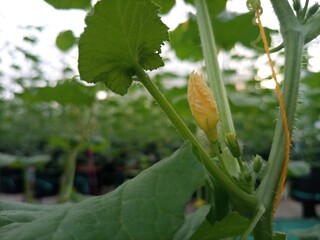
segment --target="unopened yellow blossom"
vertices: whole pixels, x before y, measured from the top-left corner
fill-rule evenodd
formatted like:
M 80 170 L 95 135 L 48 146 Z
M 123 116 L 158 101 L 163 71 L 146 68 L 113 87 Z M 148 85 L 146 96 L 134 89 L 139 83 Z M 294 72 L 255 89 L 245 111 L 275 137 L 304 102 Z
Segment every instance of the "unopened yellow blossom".
M 189 79 L 188 90 L 188 99 L 192 114 L 194 117 L 198 125 L 205 133 L 207 137 L 210 142 L 218 142 L 217 126 L 219 115 L 217 109 L 217 107 L 210 89 L 207 85 L 202 75 L 195 72 L 192 72 Z

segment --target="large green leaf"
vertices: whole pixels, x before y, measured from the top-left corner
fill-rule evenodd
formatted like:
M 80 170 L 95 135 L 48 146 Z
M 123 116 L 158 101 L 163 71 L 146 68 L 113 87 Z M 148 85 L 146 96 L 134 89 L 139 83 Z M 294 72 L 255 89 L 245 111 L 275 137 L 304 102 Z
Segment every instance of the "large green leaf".
M 86 9 L 90 7 L 91 5 L 91 0 L 45 0 L 48 4 L 52 5 L 54 8 L 59 9 Z
M 213 225 L 212 225 L 207 221 L 203 222 L 203 223 L 199 228 L 195 234 L 189 239 L 191 240 L 217 240 L 226 238 L 231 237 L 239 236 L 245 232 L 245 231 L 248 227 L 250 223 L 247 219 L 236 213 L 232 213 L 229 215 L 221 221 L 217 222 Z
M 212 13 L 211 20 L 216 42 L 219 47 L 228 50 L 232 49 L 237 42 L 249 48 L 263 47 L 261 41 L 257 43 L 257 47 L 252 45 L 259 35 L 259 28 L 251 23 L 254 16 L 254 13 L 246 13 L 237 16 L 233 16 L 229 18 L 215 17 Z M 202 59 L 202 52 L 200 38 L 198 32 L 198 28 L 195 16 L 191 16 L 186 22 L 180 24 L 175 30 L 170 33 L 171 45 L 179 59 L 186 60 L 198 61 Z M 271 39 L 269 34 L 273 31 L 265 27 L 268 43 Z
M 179 59 L 185 60 L 198 61 L 202 59 L 203 57 L 198 30 L 197 24 L 195 19 L 193 17 L 189 17 L 191 18 L 185 22 L 180 24 L 175 30 L 170 33 L 171 45 L 176 54 Z
M 213 224 L 218 221 L 220 221 L 227 216 L 230 212 L 230 206 L 229 197 L 224 188 L 217 183 L 212 177 L 212 182 L 207 184 L 208 194 L 209 197 L 208 202 L 211 207 L 209 212 L 206 218 L 209 223 Z
M 221 19 L 213 19 L 213 26 L 216 40 L 218 45 L 224 49 L 229 50 L 238 42 L 249 48 L 256 48 L 252 44 L 257 38 L 259 35 L 259 30 L 258 26 L 252 24 L 252 20 L 254 17 L 254 13 L 249 12 L 251 13 L 247 13 L 239 15 L 227 20 Z M 270 35 L 271 29 L 265 28 L 266 33 L 268 42 L 270 42 Z M 263 47 L 261 40 L 258 44 L 258 47 Z
M 128 0 L 101 0 L 95 6 L 92 14 L 86 18 L 86 22 L 87 26 L 80 38 L 79 47 L 79 70 L 81 78 L 88 82 L 104 82 L 106 86 L 116 93 L 124 95 L 132 83 L 136 68 L 141 67 L 146 70 L 153 70 L 163 65 L 163 62 L 160 56 L 162 42 L 168 39 L 167 27 L 163 24 L 158 16 L 158 7 L 149 0 L 138 0 L 134 1 Z
M 197 162 L 192 152 L 190 144 L 187 143 L 170 157 L 163 160 L 146 170 L 133 179 L 127 182 L 114 191 L 104 196 L 94 197 L 74 205 L 59 206 L 52 208 L 34 209 L 29 205 L 25 208 L 20 205 L 16 207 L 4 202 L 0 202 L 1 213 L 0 218 L 0 235 L 2 240 L 22 239 L 20 240 L 30 239 L 34 240 L 47 239 L 56 240 L 77 239 L 137 239 L 141 240 L 160 239 L 172 239 L 175 233 L 184 221 L 184 206 L 194 191 L 204 183 L 204 170 L 201 164 Z
M 177 231 L 174 237 L 174 240 L 187 240 L 196 232 L 199 227 L 204 221 L 210 209 L 210 205 L 206 205 L 198 209 L 194 212 L 187 215 L 184 223 L 181 228 Z

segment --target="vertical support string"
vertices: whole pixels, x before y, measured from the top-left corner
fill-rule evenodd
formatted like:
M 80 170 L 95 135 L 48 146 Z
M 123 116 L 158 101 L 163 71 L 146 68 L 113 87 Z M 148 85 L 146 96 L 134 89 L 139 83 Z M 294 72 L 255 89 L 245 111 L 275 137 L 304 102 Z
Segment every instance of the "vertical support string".
M 286 141 L 285 144 L 285 152 L 284 161 L 280 178 L 279 182 L 276 196 L 273 208 L 273 213 L 275 213 L 280 202 L 282 192 L 286 178 L 286 174 L 287 172 L 290 153 L 290 134 L 286 112 L 282 96 L 276 73 L 274 69 L 274 65 L 270 55 L 270 53 L 266 36 L 264 29 L 262 25 L 260 16 L 261 14 L 261 9 L 257 7 L 255 11 L 261 36 L 266 54 L 267 54 L 268 60 L 271 70 L 273 79 L 274 79 L 276 87 L 276 91 L 278 99 L 284 128 L 285 132 Z

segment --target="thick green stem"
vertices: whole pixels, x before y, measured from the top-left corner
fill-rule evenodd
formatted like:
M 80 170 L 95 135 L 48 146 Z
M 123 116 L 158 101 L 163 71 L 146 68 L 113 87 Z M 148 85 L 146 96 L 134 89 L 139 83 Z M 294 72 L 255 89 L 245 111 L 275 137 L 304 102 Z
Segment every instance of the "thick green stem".
M 30 203 L 33 202 L 33 193 L 31 184 L 32 184 L 30 180 L 30 172 L 32 172 L 32 171 L 31 167 L 27 167 L 23 168 L 23 176 L 24 190 L 25 198 L 26 202 Z
M 268 162 L 268 167 L 267 172 L 258 190 L 257 195 L 259 199 L 263 202 L 267 209 L 266 214 L 263 219 L 263 225 L 269 225 L 268 228 L 272 230 L 271 222 L 272 220 L 274 203 L 284 162 L 285 142 L 285 135 L 282 118 L 281 117 L 281 112 L 278 113 L 278 121 L 276 127 Z M 304 35 L 298 31 L 285 34 L 287 35 L 285 42 L 285 55 L 286 59 L 285 64 L 285 79 L 282 93 L 288 120 L 289 128 L 292 130 L 297 102 L 299 85 L 301 60 L 304 41 Z M 261 238 L 256 239 L 272 239 L 265 237 L 271 234 L 265 234 L 265 229 L 263 234 L 261 232 Z
M 298 20 L 294 16 L 291 8 L 286 0 L 281 1 L 275 0 L 271 0 L 272 3 L 279 20 L 285 48 L 285 59 L 284 82 L 282 92 L 283 99 L 285 107 L 290 130 L 292 130 L 297 102 L 300 76 L 302 54 L 305 38 L 305 34 Z M 255 239 L 262 240 L 271 240 L 273 233 L 272 220 L 273 222 L 273 211 L 276 195 L 278 188 L 284 162 L 285 147 L 285 132 L 281 115 L 282 114 L 279 110 L 278 117 L 278 121 L 276 127 L 268 162 L 268 168 L 266 174 L 261 183 L 257 192 L 257 196 L 266 208 L 266 212 L 258 223 L 254 233 L 255 235 Z
M 148 76 L 140 66 L 137 66 L 135 70 L 139 80 L 145 87 L 153 97 L 173 124 L 184 139 L 190 141 L 192 145 L 196 148 L 201 159 L 208 172 L 222 185 L 231 197 L 245 209 L 249 211 L 256 208 L 257 204 L 256 197 L 247 193 L 237 186 L 232 180 L 227 177 L 213 161 L 194 136 L 184 122 L 176 112 L 168 101 L 165 97 L 153 83 Z
M 215 143 L 213 144 L 212 145 L 214 154 L 216 155 L 221 166 L 224 172 L 229 176 L 229 173 L 227 167 L 225 165 L 224 161 L 221 156 L 220 151 L 218 144 L 219 143 Z
M 253 233 L 254 235 L 254 239 L 257 240 L 272 240 L 273 238 L 273 221 L 272 212 L 270 215 L 270 210 L 268 211 L 266 211 L 262 218 L 260 220 L 257 224 L 255 228 Z
M 77 144 L 73 149 L 72 148 L 68 154 L 65 165 L 64 170 L 61 181 L 60 187 L 60 191 L 58 201 L 59 203 L 63 203 L 69 201 L 72 193 L 73 187 L 74 178 L 76 169 L 76 158 L 78 154 L 80 147 L 81 144 Z
M 205 0 L 194 0 L 197 12 L 197 19 L 203 52 L 205 61 L 209 84 L 213 91 L 215 100 L 217 104 L 219 112 L 221 125 L 221 130 L 219 135 L 224 139 L 225 133 L 235 133 L 234 125 L 226 92 L 217 56 L 217 50 L 208 10 Z
M 299 32 L 294 32 L 290 34 L 290 40 L 285 42 L 286 55 L 285 72 L 285 79 L 282 93 L 286 110 L 290 131 L 292 130 L 297 103 L 299 86 L 300 72 L 302 55 L 304 40 L 304 35 Z M 270 179 L 281 174 L 284 155 L 285 131 L 284 133 L 283 122 L 281 118 L 281 112 L 278 115 L 278 120 L 273 141 L 272 146 L 270 153 L 268 165 L 268 170 L 267 175 Z M 275 186 L 279 183 L 274 183 Z M 275 179 L 274 182 L 278 182 Z

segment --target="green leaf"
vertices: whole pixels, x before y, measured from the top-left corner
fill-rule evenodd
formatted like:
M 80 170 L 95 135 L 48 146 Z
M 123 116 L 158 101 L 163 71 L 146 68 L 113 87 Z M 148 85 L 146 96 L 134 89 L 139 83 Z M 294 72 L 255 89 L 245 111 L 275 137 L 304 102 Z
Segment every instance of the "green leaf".
M 287 173 L 289 177 L 304 177 L 309 175 L 311 171 L 311 167 L 309 163 L 304 161 L 290 161 L 289 164 L 288 168 L 288 172 Z
M 45 0 L 48 4 L 52 5 L 54 8 L 59 9 L 88 9 L 91 5 L 91 0 Z
M 236 159 L 232 156 L 231 152 L 226 149 L 221 155 L 225 165 L 228 171 L 231 176 L 237 178 L 239 177 L 240 169 L 239 164 L 238 164 Z
M 10 226 L 15 229 L 14 225 L 19 223 L 21 224 L 31 222 L 34 220 L 43 216 L 49 212 L 53 210 L 55 211 L 64 205 L 57 206 L 45 205 L 38 205 L 23 203 L 16 202 L 0 201 L 0 209 L 1 213 L 0 218 L 0 236 L 4 236 L 2 232 L 2 227 L 6 227 L 9 232 L 10 230 Z
M 50 156 L 48 155 L 36 155 L 27 157 L 23 156 L 19 156 L 1 153 L 0 154 L 0 167 L 9 166 L 19 168 L 23 168 L 27 167 L 32 166 L 40 167 L 44 165 L 50 160 Z
M 227 20 L 221 19 L 213 19 L 213 26 L 217 43 L 221 47 L 224 49 L 229 50 L 238 42 L 249 48 L 254 48 L 251 43 L 256 40 L 259 35 L 259 30 L 258 26 L 252 24 L 252 20 L 254 17 L 254 13 L 245 13 Z M 270 29 L 265 28 L 266 33 L 268 42 L 270 42 Z M 263 47 L 261 40 L 258 45 L 259 47 Z
M 301 80 L 302 83 L 308 86 L 308 87 L 312 89 L 313 88 L 320 88 L 320 72 L 316 73 L 309 73 L 306 77 Z
M 206 218 L 208 222 L 213 225 L 216 221 L 220 221 L 224 218 L 229 214 L 231 209 L 230 206 L 229 197 L 224 188 L 220 185 L 212 178 L 210 179 L 212 180 L 211 185 L 207 184 L 209 199 L 209 203 L 211 207 L 209 212 Z
M 141 240 L 160 239 L 172 239 L 175 233 L 184 222 L 184 207 L 194 191 L 203 184 L 205 175 L 203 167 L 195 158 L 191 149 L 191 145 L 187 143 L 174 153 L 171 157 L 164 159 L 143 172 L 133 179 L 128 181 L 112 192 L 106 195 L 92 198 L 73 205 L 59 206 L 55 208 L 36 209 L 32 211 L 32 206 L 28 205 L 25 211 L 23 207 L 18 210 L 11 206 L 8 211 L 7 203 L 0 202 L 0 227 L 0 235 L 2 240 L 21 239 L 19 240 L 30 239 L 36 240 L 43 239 L 61 240 L 68 239 L 111 239 L 137 239 Z M 20 214 L 23 210 L 23 217 L 15 217 Z
M 2 153 L 0 153 L 0 167 L 10 166 L 14 164 L 17 160 L 17 156 L 13 155 L 6 154 Z
M 289 234 L 302 240 L 318 240 L 320 235 L 320 223 L 314 225 L 314 226 L 303 229 L 297 229 L 292 231 L 291 230 Z M 316 221 L 315 219 L 314 221 Z
M 204 222 L 197 231 L 190 239 L 191 240 L 217 240 L 226 238 L 231 237 L 239 236 L 244 233 L 245 230 L 249 227 L 250 223 L 247 219 L 236 213 L 232 213 L 229 215 L 221 221 L 217 222 L 213 225 L 212 225 L 207 221 Z
M 26 42 L 28 42 L 33 45 L 34 43 L 35 45 L 38 41 L 38 39 L 34 36 L 26 36 L 22 39 Z
M 259 35 L 259 28 L 251 23 L 254 16 L 252 13 L 246 13 L 228 18 L 216 17 L 211 14 L 211 19 L 216 43 L 219 47 L 228 50 L 232 49 L 237 42 L 249 48 L 263 47 L 261 41 L 257 43 L 256 47 L 251 44 L 256 40 Z M 175 30 L 170 33 L 171 45 L 179 58 L 183 60 L 199 61 L 203 57 L 198 29 L 196 19 L 191 15 L 190 18 L 185 22 L 179 25 Z M 271 42 L 270 34 L 272 30 L 265 28 L 268 42 Z
M 203 222 L 205 219 L 210 209 L 210 208 L 209 204 L 198 209 L 194 212 L 187 215 L 184 223 L 180 229 L 178 230 L 174 236 L 174 240 L 188 240 L 196 231 Z
M 56 39 L 56 44 L 59 49 L 64 52 L 65 52 L 71 49 L 76 43 L 76 39 L 72 31 L 70 30 L 66 30 L 68 31 L 64 31 L 60 32 Z
M 92 14 L 87 16 L 86 21 L 87 26 L 80 38 L 79 47 L 79 70 L 81 78 L 88 82 L 104 82 L 106 86 L 116 93 L 124 95 L 132 83 L 135 71 L 138 67 L 147 70 L 153 70 L 164 65 L 160 55 L 161 50 L 160 48 L 164 41 L 168 40 L 167 26 L 163 24 L 158 16 L 158 6 L 154 5 L 150 0 L 139 0 L 135 1 L 127 0 L 101 0 L 95 6 Z
M 203 56 L 201 48 L 200 41 L 197 24 L 195 19 L 192 16 L 190 19 L 185 22 L 180 24 L 175 30 L 170 33 L 171 45 L 175 52 L 178 58 L 182 60 L 186 60 L 197 61 L 202 60 Z
M 160 10 L 162 14 L 168 13 L 171 10 L 175 3 L 175 0 L 153 0 L 153 2 L 160 6 Z
M 286 240 L 287 238 L 285 233 L 279 232 L 275 232 L 273 236 L 273 239 L 276 240 Z
M 96 89 L 93 87 L 84 86 L 84 85 L 74 80 L 69 80 L 62 82 L 58 83 L 58 85 L 54 87 L 30 88 L 24 89 L 24 92 L 20 94 L 15 94 L 18 96 L 27 101 L 35 103 L 44 102 L 49 102 L 54 101 L 59 103 L 63 105 L 73 104 L 82 105 L 91 105 L 95 101 Z

